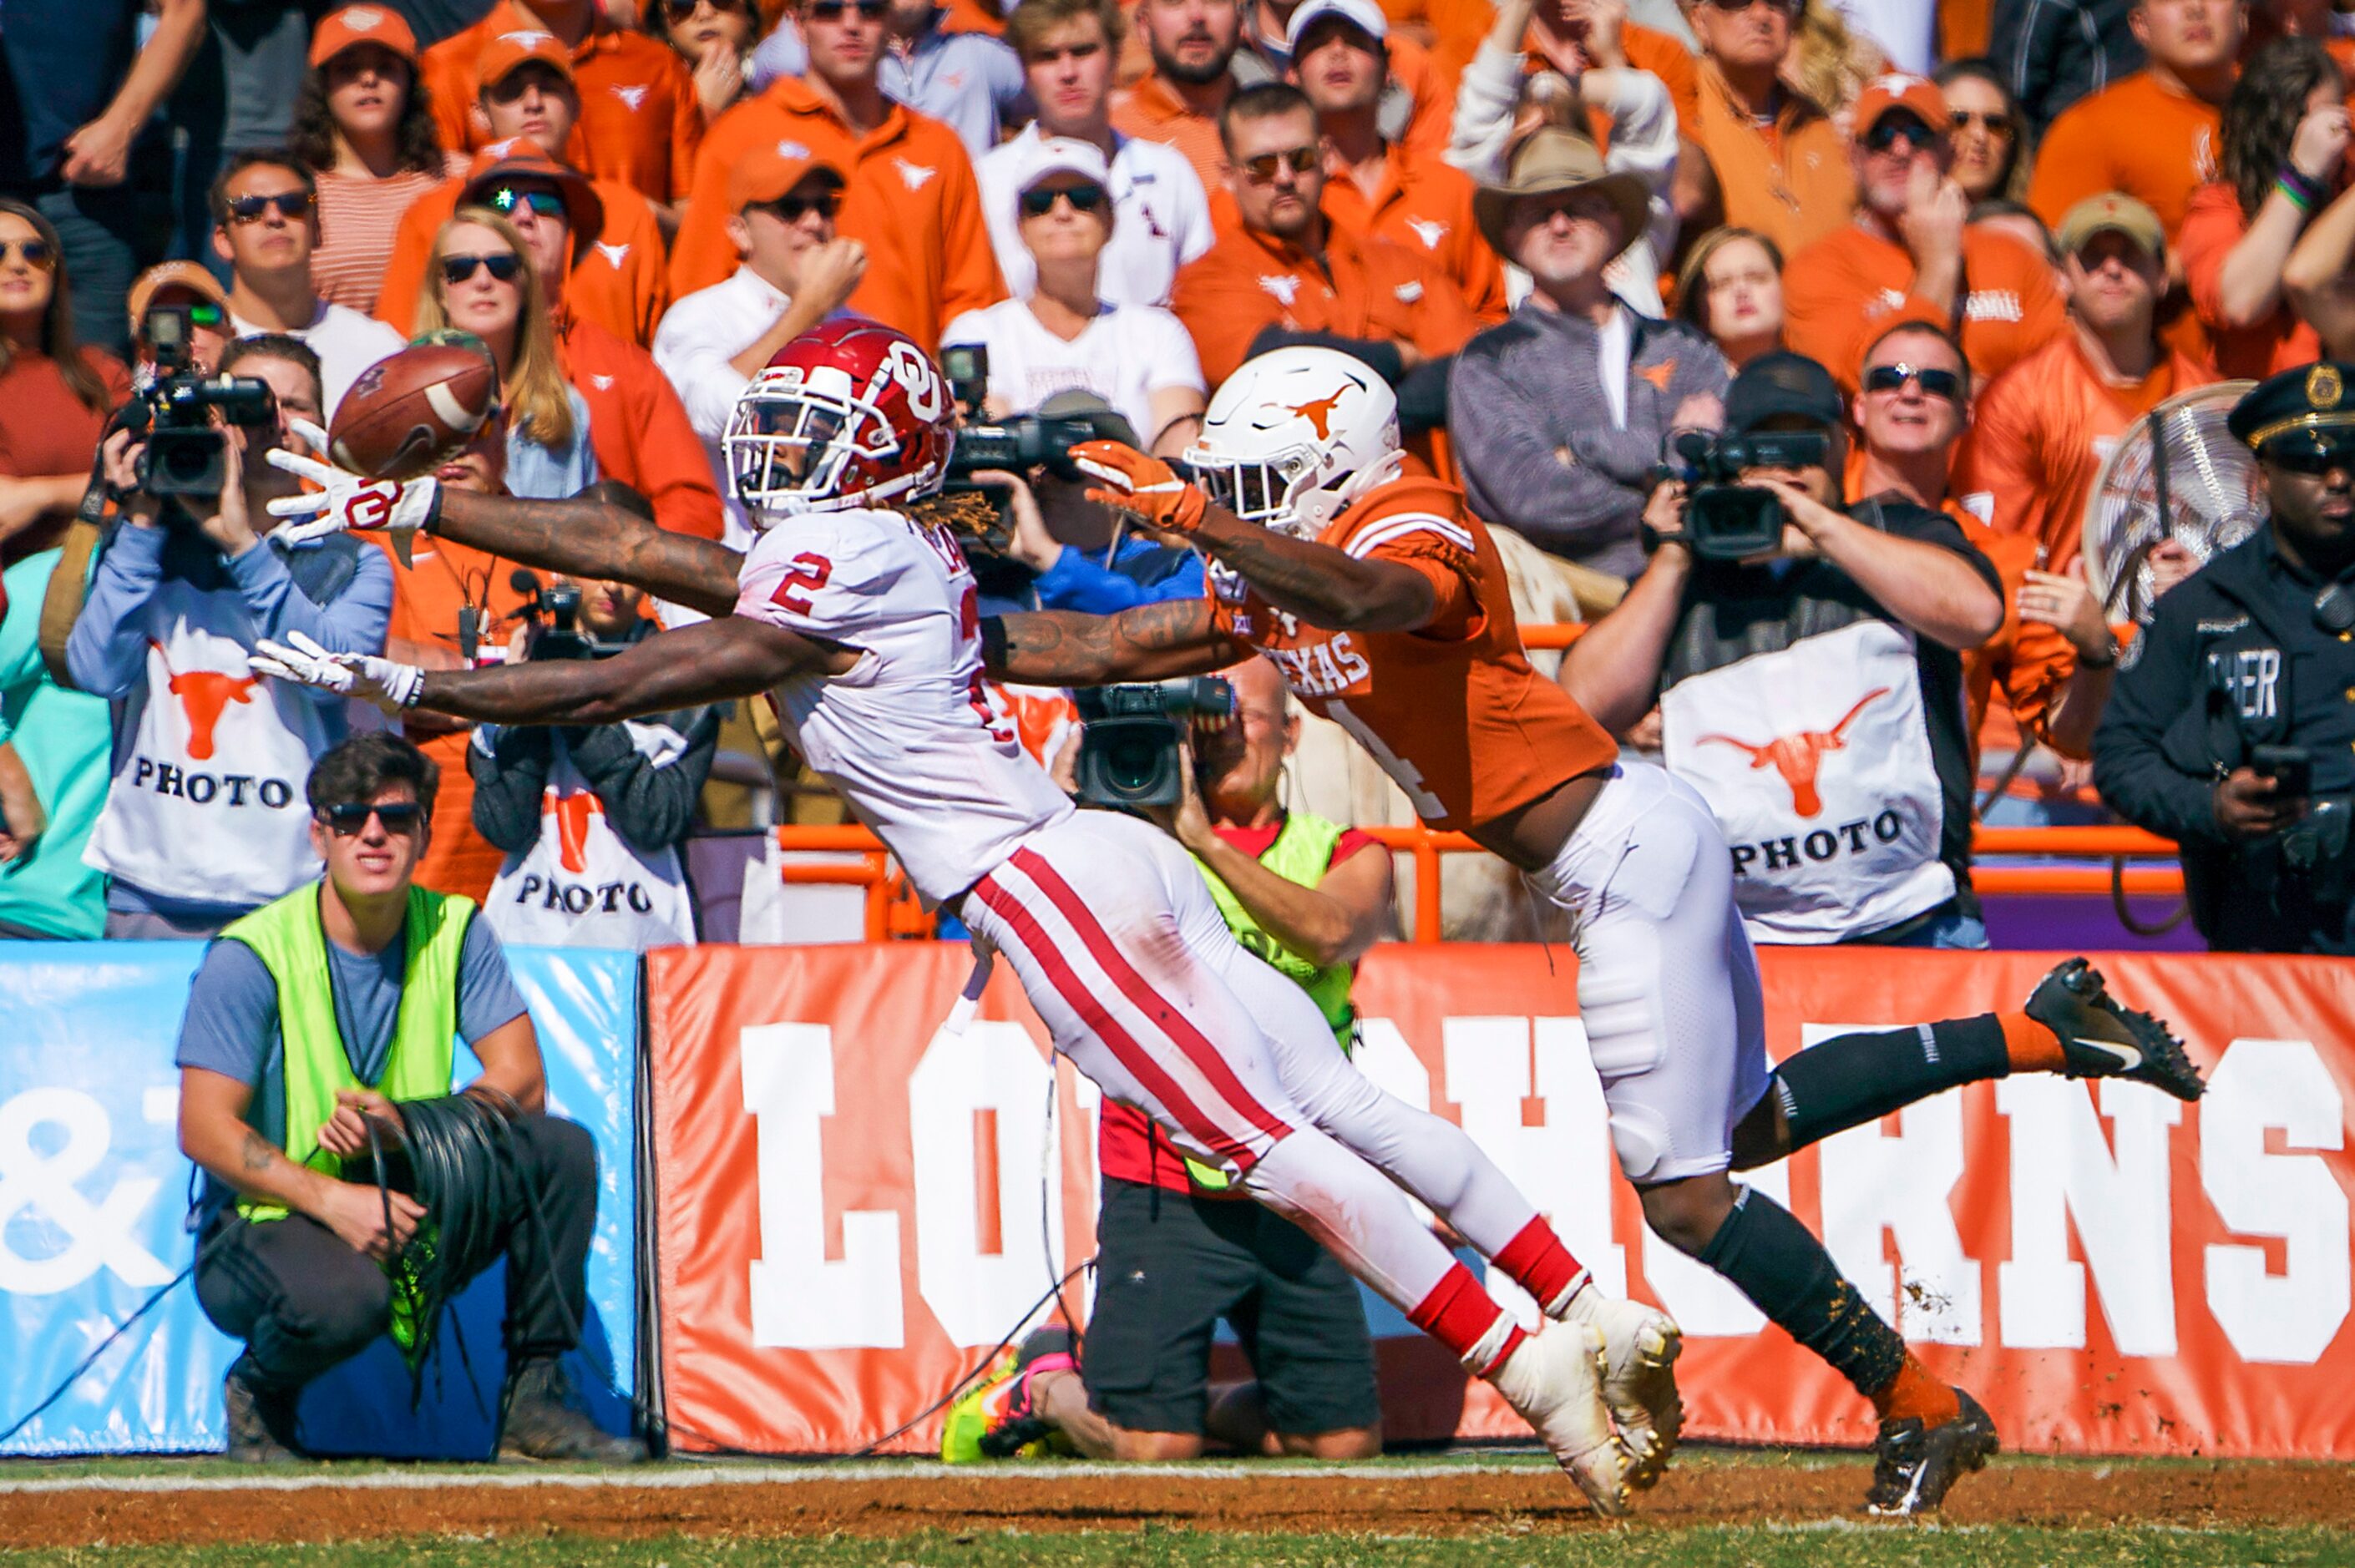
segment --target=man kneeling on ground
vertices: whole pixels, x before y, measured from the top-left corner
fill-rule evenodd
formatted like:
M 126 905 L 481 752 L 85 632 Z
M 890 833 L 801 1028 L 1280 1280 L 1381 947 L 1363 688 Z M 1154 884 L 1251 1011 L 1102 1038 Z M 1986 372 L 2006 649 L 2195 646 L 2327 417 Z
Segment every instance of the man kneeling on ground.
M 429 1332 L 397 1287 L 436 1244 L 458 1245 L 411 1192 L 403 1106 L 449 1097 L 454 1037 L 464 1038 L 484 1067 L 464 1093 L 503 1125 L 513 1159 L 479 1161 L 495 1221 L 482 1263 L 506 1256 L 508 1367 L 498 1447 L 502 1457 L 632 1460 L 638 1445 L 605 1436 L 580 1410 L 557 1359 L 578 1345 L 596 1191 L 595 1148 L 581 1126 L 546 1114 L 543 1066 L 536 1034 L 496 939 L 470 900 L 413 887 L 412 874 L 429 842 L 438 767 L 400 736 L 369 732 L 325 752 L 307 778 L 312 841 L 325 874 L 229 925 L 208 950 L 193 984 L 178 1048 L 181 1148 L 208 1175 L 195 1282 L 202 1308 L 218 1329 L 247 1342 L 226 1379 L 229 1457 L 249 1462 L 296 1457 L 295 1406 L 303 1385 L 389 1331 L 408 1352 Z

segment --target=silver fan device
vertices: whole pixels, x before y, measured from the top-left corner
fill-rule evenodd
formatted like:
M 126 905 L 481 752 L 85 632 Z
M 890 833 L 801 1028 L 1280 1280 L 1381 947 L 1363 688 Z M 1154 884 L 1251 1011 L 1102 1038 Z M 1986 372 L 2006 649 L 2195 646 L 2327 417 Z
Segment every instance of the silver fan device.
M 2254 382 L 2243 378 L 2199 387 L 2163 401 L 2123 435 L 2104 462 L 2085 503 L 2082 545 L 2089 584 L 2102 602 L 2106 620 L 2147 623 L 2157 596 L 2148 557 L 2157 546 L 2171 540 L 2184 546 L 2201 565 L 2251 535 L 2268 515 L 2253 452 L 2226 429 L 2226 417 Z

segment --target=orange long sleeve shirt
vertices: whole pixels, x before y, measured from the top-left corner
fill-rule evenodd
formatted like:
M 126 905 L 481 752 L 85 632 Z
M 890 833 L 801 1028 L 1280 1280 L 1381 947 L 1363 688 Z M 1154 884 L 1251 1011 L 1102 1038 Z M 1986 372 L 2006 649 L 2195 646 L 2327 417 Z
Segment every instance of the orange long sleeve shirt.
M 2221 153 L 2221 112 L 2218 107 L 2164 86 L 2147 71 L 2141 70 L 2070 107 L 2052 122 L 2038 150 L 2029 202 L 2048 227 L 2057 228 L 2069 208 L 2084 198 L 2115 190 L 2134 196 L 2153 208 L 2172 243 L 2189 211 L 2195 190 L 2217 177 Z
M 669 203 L 687 195 L 704 126 L 691 77 L 677 52 L 642 33 L 613 26 L 600 14 L 590 33 L 571 51 L 581 115 L 562 156 L 593 176 L 627 185 L 653 201 Z M 492 139 L 471 113 L 480 92 L 479 59 L 485 45 L 502 33 L 545 29 L 508 0 L 499 0 L 480 22 L 426 48 L 420 65 L 443 148 L 472 153 Z
M 559 359 L 566 379 L 578 390 L 589 408 L 591 444 L 601 472 L 642 493 L 652 503 L 657 525 L 670 531 L 717 540 L 723 535 L 722 504 L 703 447 L 676 391 L 646 349 L 623 341 L 591 321 L 574 318 L 560 329 L 558 338 Z
M 1483 240 L 1473 217 L 1474 182 L 1455 167 L 1399 144 L 1388 148 L 1383 173 L 1370 197 L 1338 164 L 1329 167 L 1322 208 L 1334 224 L 1359 235 L 1383 239 L 1422 255 L 1427 263 L 1452 283 L 1481 326 L 1501 322 L 1508 312 L 1504 269 L 1495 251 Z
M 721 281 L 733 273 L 739 260 L 726 234 L 729 172 L 745 150 L 765 143 L 794 143 L 842 171 L 847 182 L 837 217 L 837 233 L 864 242 L 868 259 L 862 281 L 848 301 L 849 309 L 897 328 L 926 345 L 937 344 L 947 322 L 1007 297 L 984 220 L 970 160 L 954 132 L 943 123 L 892 104 L 874 132 L 855 137 L 826 101 L 799 79 L 786 78 L 728 112 L 711 127 L 698 159 L 693 194 L 672 250 L 669 279 L 675 298 Z
M 1727 223 L 1767 235 L 1788 259 L 1849 222 L 1858 201 L 1849 148 L 1841 129 L 1810 101 L 1786 91 L 1774 125 L 1761 129 L 1713 66 L 1704 60 L 1698 65 L 1697 119 L 1691 133 L 1708 155 L 1720 188 Z
M 1818 360 L 1849 389 L 1854 390 L 1862 353 L 1873 336 L 1901 316 L 1944 323 L 1945 313 L 1910 293 L 1917 270 L 1905 248 L 1852 223 L 1820 239 L 1790 260 L 1785 277 L 1786 341 L 1793 350 Z M 1976 376 L 1984 382 L 2065 330 L 2066 310 L 2046 260 L 2009 237 L 1974 227 L 1965 231 L 1961 343 Z
M 2249 227 L 2232 185 L 2213 181 L 2196 191 L 2176 241 L 2191 304 L 2203 328 L 2217 369 L 2223 377 L 2261 379 L 2278 371 L 2314 362 L 2323 357 L 2318 334 L 2284 301 L 2263 321 L 2240 328 L 2226 324 L 2223 314 L 2222 274 L 2231 251 L 2246 237 Z

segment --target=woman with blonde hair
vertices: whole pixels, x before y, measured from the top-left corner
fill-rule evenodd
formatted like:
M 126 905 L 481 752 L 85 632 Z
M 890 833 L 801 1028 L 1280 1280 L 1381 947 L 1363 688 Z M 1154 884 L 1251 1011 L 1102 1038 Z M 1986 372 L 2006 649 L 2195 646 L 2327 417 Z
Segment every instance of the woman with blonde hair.
M 570 497 L 601 477 L 591 448 L 587 405 L 564 376 L 558 355 L 553 323 L 526 243 L 508 219 L 486 207 L 461 207 L 435 235 L 416 319 L 421 334 L 451 330 L 479 338 L 496 366 L 508 419 L 506 487 L 511 494 L 535 500 Z

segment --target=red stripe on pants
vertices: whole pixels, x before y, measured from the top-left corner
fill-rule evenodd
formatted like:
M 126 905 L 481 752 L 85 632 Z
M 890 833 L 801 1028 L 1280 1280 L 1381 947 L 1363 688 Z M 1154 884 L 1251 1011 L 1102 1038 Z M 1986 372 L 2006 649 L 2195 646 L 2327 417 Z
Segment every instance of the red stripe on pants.
M 1103 1042 L 1120 1062 L 1188 1134 L 1213 1153 L 1247 1171 L 1257 1159 L 1243 1144 L 1219 1129 L 1083 983 L 1060 954 L 1037 920 L 1007 888 L 986 877 L 974 890 L 988 908 L 1004 919 L 1038 963 L 1059 995 Z
M 1079 896 L 1046 860 L 1028 848 L 1016 850 L 1011 861 L 1037 883 L 1082 938 L 1091 954 L 1135 1006 L 1163 1027 L 1172 1041 L 1219 1094 L 1259 1131 L 1275 1139 L 1291 1130 L 1286 1123 L 1265 1111 L 1241 1084 L 1221 1054 L 1179 1010 L 1158 995 L 1127 961 Z

